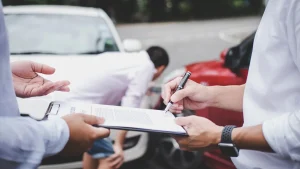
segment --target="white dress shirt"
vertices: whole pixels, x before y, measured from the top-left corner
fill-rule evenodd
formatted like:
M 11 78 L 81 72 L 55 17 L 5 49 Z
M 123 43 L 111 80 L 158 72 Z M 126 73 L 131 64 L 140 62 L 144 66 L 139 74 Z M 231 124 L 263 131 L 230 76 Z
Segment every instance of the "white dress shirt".
M 241 150 L 238 158 L 231 158 L 238 169 L 300 169 L 300 0 L 270 0 L 268 4 L 256 34 L 250 67 L 244 95 L 244 126 L 250 126 L 263 124 L 263 133 L 267 141 L 275 153 L 267 153 L 255 151 Z
M 156 70 L 152 61 L 151 61 L 147 52 L 144 51 L 135 53 L 111 52 L 107 52 L 93 58 L 85 60 L 81 63 L 82 67 L 78 70 L 76 70 L 75 64 L 78 65 L 78 63 L 68 63 L 69 74 L 64 77 L 70 80 L 71 84 L 69 93 L 65 93 L 63 100 L 72 101 L 79 101 L 89 103 L 93 103 L 109 105 L 117 105 L 122 102 L 121 106 L 134 107 L 140 107 L 141 102 L 144 95 L 148 88 L 148 86 L 151 81 Z

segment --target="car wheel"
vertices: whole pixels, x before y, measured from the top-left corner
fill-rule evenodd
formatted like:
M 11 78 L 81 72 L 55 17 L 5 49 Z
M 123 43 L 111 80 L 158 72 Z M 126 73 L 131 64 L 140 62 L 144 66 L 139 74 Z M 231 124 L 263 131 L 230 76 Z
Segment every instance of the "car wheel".
M 202 161 L 202 152 L 196 151 L 192 152 L 179 150 L 181 149 L 176 141 L 176 140 L 171 137 L 167 137 L 162 139 L 159 145 L 159 156 L 162 163 L 173 169 L 194 169 L 199 167 Z
M 159 144 L 159 149 L 158 153 L 159 153 L 158 157 L 161 157 L 160 161 L 164 164 L 173 169 L 194 169 L 199 167 L 202 162 L 202 158 L 203 152 L 199 151 L 192 151 L 194 152 L 185 151 L 181 150 L 176 140 L 171 137 L 167 136 L 161 138 Z M 177 115 L 180 116 L 187 116 L 196 114 L 193 111 L 189 110 L 183 110 L 182 114 Z

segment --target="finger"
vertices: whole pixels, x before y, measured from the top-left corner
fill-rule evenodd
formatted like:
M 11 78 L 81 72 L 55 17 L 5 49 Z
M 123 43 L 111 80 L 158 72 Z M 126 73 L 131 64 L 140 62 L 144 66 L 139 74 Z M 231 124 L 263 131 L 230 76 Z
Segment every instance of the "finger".
M 110 162 L 112 162 L 119 157 L 119 154 L 115 154 L 117 153 L 114 154 L 107 158 L 109 159 L 106 159 Z
M 171 96 L 172 89 L 173 91 L 177 86 L 182 78 L 183 77 L 178 77 L 173 80 L 164 85 L 163 90 L 162 97 L 164 100 L 164 102 L 166 105 L 169 101 Z
M 175 107 L 171 106 L 169 110 L 170 112 L 175 113 L 183 111 Z
M 46 90 L 43 88 L 43 85 L 42 88 L 40 90 L 46 95 L 55 91 L 58 91 L 59 89 L 69 85 L 71 83 L 68 81 L 59 81 L 52 84 L 54 85 L 50 88 Z
M 191 119 L 192 121 L 191 116 L 187 116 L 189 117 L 177 117 L 175 120 L 176 124 L 180 125 L 181 126 L 190 126 L 191 124 Z
M 196 91 L 193 91 L 193 88 L 189 87 L 185 87 L 187 88 L 183 88 L 183 89 L 176 92 L 171 96 L 170 100 L 175 103 L 180 101 L 186 97 L 187 97 L 194 93 Z
M 177 104 L 173 104 L 171 107 L 176 110 L 183 110 L 183 105 L 181 104 L 175 103 Z
M 55 68 L 49 66 L 44 64 L 33 62 L 31 62 L 31 66 L 33 71 L 36 72 L 46 74 L 53 74 L 55 72 Z
M 60 81 L 54 82 L 55 87 L 58 91 L 60 88 L 66 87 L 71 84 L 70 83 L 70 82 L 66 80 L 62 81 Z
M 90 129 L 93 130 L 93 134 L 92 139 L 96 140 L 99 139 L 105 138 L 109 136 L 110 134 L 110 130 L 105 128 L 100 127 L 88 126 L 92 128 Z
M 176 108 L 170 107 L 171 108 L 167 111 L 174 113 L 176 113 L 178 110 Z
M 185 150 L 187 150 L 188 144 L 189 142 L 188 137 L 174 137 L 174 138 L 179 145 L 180 147 L 180 149 Z
M 70 85 L 70 81 L 66 80 L 63 80 L 55 82 L 55 84 L 59 85 L 63 85 L 66 86 Z
M 91 115 L 84 114 L 80 114 L 81 118 L 82 117 L 84 122 L 91 125 L 103 124 L 105 120 L 104 118 Z
M 115 169 L 119 169 L 124 162 L 124 161 L 123 157 L 120 162 L 115 166 Z
M 37 88 L 34 88 L 32 92 L 33 95 L 41 96 L 46 95 L 50 93 L 54 87 L 55 84 L 49 81 L 49 82 L 44 83 L 43 85 Z
M 116 168 L 122 161 L 121 157 L 116 158 L 114 161 L 113 160 L 110 164 L 110 165 L 112 168 Z
M 67 86 L 63 86 L 62 88 L 58 89 L 58 91 L 63 92 L 69 92 L 70 90 L 71 89 Z
M 184 136 L 179 136 L 173 135 L 172 138 L 174 138 L 176 141 L 183 137 Z
M 182 113 L 182 110 L 178 110 L 174 113 L 178 114 Z
M 116 169 L 120 168 L 121 166 L 124 162 L 124 158 L 121 158 L 121 162 L 116 166 Z
M 70 91 L 69 84 L 70 86 L 70 82 L 65 80 L 63 81 L 59 81 L 54 83 L 58 86 L 56 87 L 61 86 L 56 90 L 58 91 L 65 92 L 69 92 Z
M 110 163 L 110 166 L 114 168 L 118 168 L 117 167 L 122 161 L 122 159 L 119 155 L 119 157 L 115 159 L 115 160 Z
M 169 110 L 169 112 L 176 113 L 176 114 L 181 113 L 183 109 L 181 109 L 177 107 L 171 107 Z

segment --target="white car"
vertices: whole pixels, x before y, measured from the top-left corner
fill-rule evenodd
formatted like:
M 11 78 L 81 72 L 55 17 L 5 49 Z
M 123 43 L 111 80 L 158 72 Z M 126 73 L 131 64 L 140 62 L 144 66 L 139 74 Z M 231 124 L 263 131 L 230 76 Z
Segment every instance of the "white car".
M 132 52 L 141 50 L 142 47 L 139 41 L 132 39 L 127 39 L 122 42 L 113 23 L 106 13 L 100 9 L 79 7 L 63 6 L 46 6 L 33 5 L 29 6 L 10 6 L 4 7 L 5 19 L 9 37 L 11 57 L 11 61 L 22 60 L 31 60 L 51 65 L 58 65 L 63 66 L 71 60 L 80 63 L 80 61 L 94 57 L 100 57 L 100 53 L 109 51 Z M 125 162 L 131 161 L 139 158 L 143 156 L 147 149 L 148 137 L 147 133 L 129 131 L 124 145 L 125 153 Z M 81 156 L 77 157 L 65 158 L 60 157 L 58 158 L 55 157 L 44 160 L 39 169 L 54 168 L 81 168 Z M 29 99 L 22 99 L 18 98 L 19 107 L 21 112 L 27 112 L 26 108 L 35 109 L 36 111 L 45 109 L 41 104 L 35 104 Z M 51 95 L 40 98 L 52 100 Z M 112 131 L 111 138 L 115 139 L 115 131 Z

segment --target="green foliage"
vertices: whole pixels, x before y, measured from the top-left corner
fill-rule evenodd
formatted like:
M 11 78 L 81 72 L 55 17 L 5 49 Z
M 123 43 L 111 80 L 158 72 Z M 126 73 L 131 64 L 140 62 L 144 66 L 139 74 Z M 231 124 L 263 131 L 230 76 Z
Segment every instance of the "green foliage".
M 190 3 L 188 2 L 190 1 L 183 1 L 179 3 L 179 8 L 182 14 L 186 14 L 190 12 L 192 8 Z
M 46 4 L 49 2 L 46 0 L 26 0 L 25 2 L 32 4 Z

